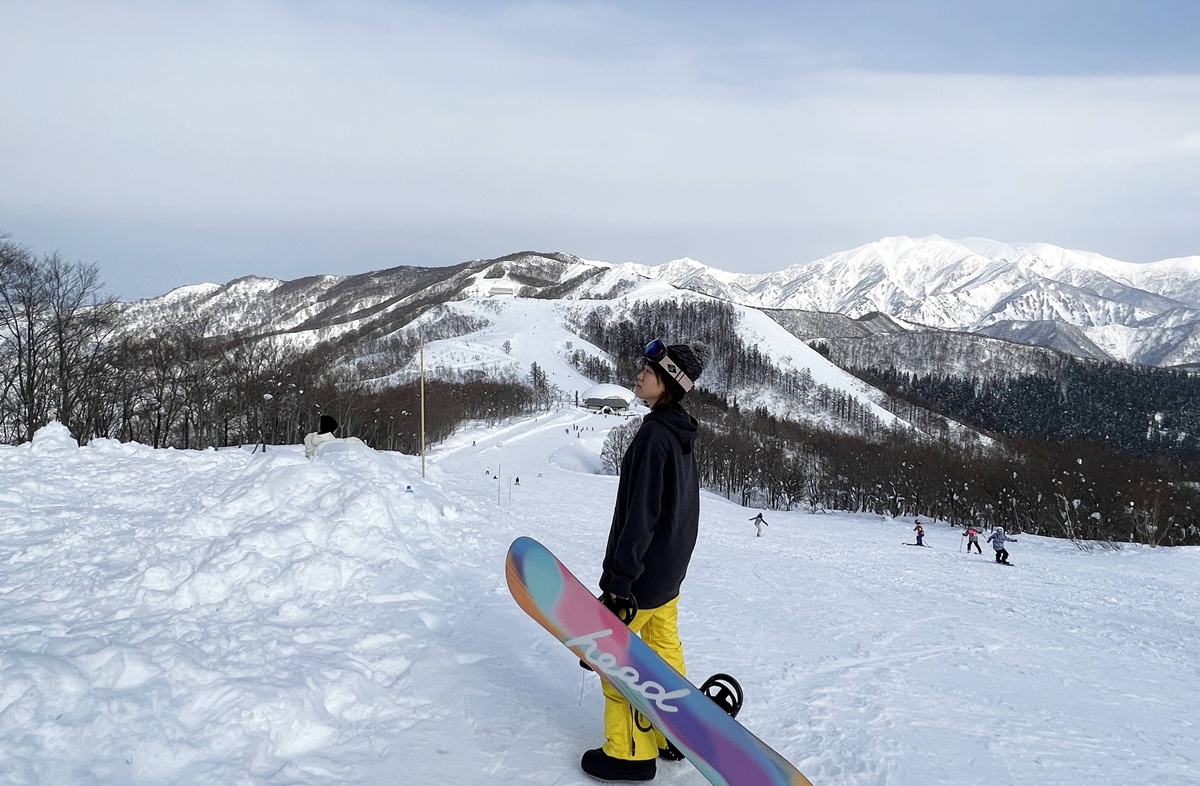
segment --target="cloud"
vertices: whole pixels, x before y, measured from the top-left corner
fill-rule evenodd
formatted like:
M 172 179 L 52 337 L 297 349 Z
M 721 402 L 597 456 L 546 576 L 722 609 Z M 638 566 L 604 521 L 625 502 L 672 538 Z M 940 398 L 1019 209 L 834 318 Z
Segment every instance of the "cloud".
M 0 98 L 15 120 L 0 126 L 0 226 L 6 213 L 107 216 L 113 221 L 230 228 L 230 238 L 316 228 L 376 249 L 387 264 L 420 263 L 404 255 L 451 238 L 485 256 L 552 241 L 562 250 L 596 257 L 656 262 L 685 254 L 733 269 L 774 269 L 888 234 L 970 235 L 1076 244 L 1115 255 L 1160 252 L 1133 242 L 1112 248 L 1115 217 L 1141 242 L 1150 234 L 1200 246 L 1200 231 L 1162 207 L 1197 183 L 1200 75 L 1052 76 L 882 72 L 852 68 L 842 48 L 788 47 L 768 36 L 683 36 L 659 20 L 609 5 L 524 4 L 444 9 L 408 3 L 361 2 L 329 7 L 278 2 L 125 3 L 23 4 L 5 11 L 18 33 L 0 53 Z

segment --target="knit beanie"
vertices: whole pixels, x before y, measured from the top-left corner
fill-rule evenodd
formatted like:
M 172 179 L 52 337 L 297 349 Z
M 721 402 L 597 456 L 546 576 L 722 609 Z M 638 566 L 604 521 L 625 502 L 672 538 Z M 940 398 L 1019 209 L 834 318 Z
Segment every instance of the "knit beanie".
M 332 416 L 323 414 L 320 417 L 318 432 L 322 434 L 328 433 L 331 434 L 336 431 L 338 427 L 338 423 Z
M 693 383 L 697 382 L 709 362 L 711 355 L 709 348 L 702 344 L 674 344 L 667 347 L 667 355 L 684 373 Z M 667 374 L 661 375 L 667 386 L 675 395 L 675 401 L 687 394 L 680 385 Z

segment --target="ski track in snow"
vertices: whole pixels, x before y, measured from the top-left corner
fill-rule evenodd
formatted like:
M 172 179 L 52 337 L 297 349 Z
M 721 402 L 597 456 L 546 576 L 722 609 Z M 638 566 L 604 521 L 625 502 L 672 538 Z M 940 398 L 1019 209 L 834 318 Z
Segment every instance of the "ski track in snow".
M 46 427 L 31 444 L 0 452 L 0 784 L 81 784 L 591 784 L 576 766 L 582 750 L 602 743 L 599 682 L 511 601 L 502 575 L 506 547 L 520 533 L 540 539 L 589 585 L 596 583 L 617 480 L 597 473 L 604 436 L 620 419 L 567 409 L 532 419 L 462 432 L 434 449 L 422 480 L 419 459 L 333 442 L 308 461 L 299 446 L 199 452 L 158 450 L 101 439 L 79 449 L 60 426 Z M 748 692 L 740 721 L 804 770 L 814 784 L 1195 784 L 1200 604 L 1195 591 L 1200 548 L 1083 552 L 1063 541 L 1018 535 L 1011 569 L 960 551 L 960 530 L 928 522 L 929 549 L 903 548 L 912 522 L 867 515 L 766 512 L 769 527 L 756 539 L 750 510 L 705 492 L 701 535 L 681 602 L 681 627 L 692 677 L 728 670 Z M 656 782 L 692 786 L 707 783 L 690 765 L 662 763 Z

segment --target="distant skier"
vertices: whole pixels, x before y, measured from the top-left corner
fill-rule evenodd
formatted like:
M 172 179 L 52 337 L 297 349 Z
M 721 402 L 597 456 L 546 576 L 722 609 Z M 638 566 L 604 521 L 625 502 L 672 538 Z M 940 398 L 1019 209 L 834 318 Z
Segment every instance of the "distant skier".
M 967 546 L 967 553 L 970 553 L 972 545 L 976 549 L 977 553 L 982 554 L 978 538 L 979 531 L 972 525 L 963 533 L 963 537 L 968 537 Z
M 926 546 L 923 542 L 924 534 L 924 530 L 918 518 L 915 522 L 914 530 L 916 533 L 916 546 Z
M 1016 538 L 1009 538 L 1005 533 L 1003 528 L 997 527 L 991 536 L 986 539 L 992 544 L 995 551 L 996 559 L 997 563 L 1009 564 L 1008 559 L 1009 553 L 1004 547 L 1004 542 L 1017 542 Z
M 319 445 L 336 440 L 335 432 L 338 428 L 338 423 L 331 415 L 320 415 L 318 431 L 307 434 L 304 439 L 305 454 L 308 459 L 313 457 Z
M 760 511 L 756 516 L 750 519 L 755 525 L 757 533 L 756 537 L 762 537 L 763 527 L 767 525 Z

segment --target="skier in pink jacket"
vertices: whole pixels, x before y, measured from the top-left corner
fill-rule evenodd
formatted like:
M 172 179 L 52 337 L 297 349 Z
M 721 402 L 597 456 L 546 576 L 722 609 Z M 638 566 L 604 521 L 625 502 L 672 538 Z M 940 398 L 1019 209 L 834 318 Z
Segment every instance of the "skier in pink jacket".
M 980 554 L 982 553 L 978 538 L 979 532 L 974 526 L 970 526 L 963 534 L 963 537 L 968 537 L 967 546 L 967 553 L 970 553 L 972 545 L 976 550 Z

